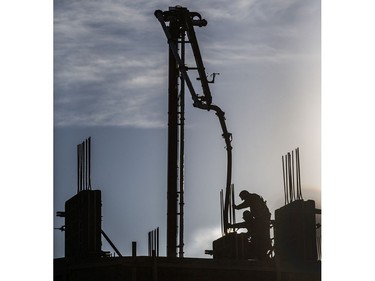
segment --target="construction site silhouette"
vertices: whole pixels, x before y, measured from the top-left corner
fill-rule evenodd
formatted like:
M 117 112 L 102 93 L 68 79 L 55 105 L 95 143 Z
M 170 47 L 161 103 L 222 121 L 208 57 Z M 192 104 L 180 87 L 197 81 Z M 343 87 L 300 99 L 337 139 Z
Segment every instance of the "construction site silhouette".
M 181 280 L 228 280 L 285 281 L 289 280 L 310 281 L 317 281 L 321 279 L 320 243 L 316 233 L 319 226 L 316 219 L 322 212 L 316 208 L 313 200 L 304 200 L 302 196 L 302 188 L 300 176 L 300 156 L 298 148 L 282 157 L 282 167 L 285 205 L 276 210 L 273 219 L 265 198 L 248 190 L 242 190 L 237 196 L 232 181 L 232 135 L 228 130 L 224 111 L 219 106 L 214 104 L 209 84 L 215 82 L 216 72 L 210 75 L 206 73 L 194 28 L 207 26 L 207 21 L 197 12 L 191 12 L 186 7 L 176 6 L 165 11 L 157 10 L 154 14 L 161 26 L 168 43 L 168 147 L 167 176 L 167 235 L 166 256 L 159 256 L 159 227 L 148 233 L 148 256 L 137 256 L 137 241 L 132 241 L 132 251 L 127 255 L 119 251 L 102 226 L 102 205 L 108 202 L 102 202 L 102 191 L 92 189 L 91 174 L 91 137 L 77 145 L 77 193 L 65 201 L 65 210 L 58 212 L 57 216 L 64 219 L 64 225 L 55 229 L 65 232 L 65 257 L 54 259 L 54 280 L 110 280 L 158 281 Z M 214 112 L 218 119 L 225 145 L 226 161 L 226 178 L 224 190 L 220 190 L 220 212 L 222 236 L 212 242 L 212 249 L 204 249 L 208 258 L 184 258 L 184 141 L 185 87 L 189 91 L 194 107 L 209 112 Z M 185 49 L 190 46 L 195 61 L 195 66 L 187 66 L 185 59 Z M 198 95 L 190 77 L 195 70 L 203 93 Z M 102 250 L 102 237 L 112 248 L 114 253 Z M 241 211 L 242 221 L 236 221 L 236 211 Z M 235 201 L 243 201 L 236 206 Z

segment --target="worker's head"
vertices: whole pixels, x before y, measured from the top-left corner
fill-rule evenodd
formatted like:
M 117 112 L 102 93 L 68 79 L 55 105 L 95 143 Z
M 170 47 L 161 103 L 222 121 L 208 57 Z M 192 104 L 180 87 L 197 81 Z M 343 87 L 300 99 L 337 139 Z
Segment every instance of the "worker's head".
M 251 212 L 247 210 L 243 212 L 243 217 L 244 221 L 250 221 L 252 217 Z
M 245 190 L 241 191 L 239 194 L 239 198 L 240 196 L 241 200 L 245 200 L 245 199 L 249 194 L 249 192 Z

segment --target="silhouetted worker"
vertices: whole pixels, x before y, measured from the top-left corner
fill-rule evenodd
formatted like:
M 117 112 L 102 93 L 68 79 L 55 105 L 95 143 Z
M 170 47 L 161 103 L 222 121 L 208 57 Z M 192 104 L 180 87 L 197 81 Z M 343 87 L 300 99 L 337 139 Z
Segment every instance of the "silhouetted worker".
M 244 190 L 239 193 L 239 197 L 244 201 L 240 204 L 234 206 L 235 209 L 240 210 L 238 209 L 243 209 L 249 207 L 250 209 L 251 214 L 255 219 L 268 220 L 268 224 L 269 223 L 271 214 L 270 213 L 265 201 L 264 201 L 262 197 L 257 194 L 253 193 L 249 193 L 248 191 Z
M 240 204 L 234 206 L 236 210 L 250 207 L 250 211 L 247 210 L 243 212 L 243 216 L 244 222 L 234 224 L 230 227 L 237 228 L 246 228 L 248 232 L 246 233 L 249 238 L 252 250 L 257 258 L 263 260 L 268 258 L 267 253 L 271 248 L 270 231 L 270 221 L 271 215 L 265 201 L 264 201 L 262 197 L 256 194 L 250 193 L 245 190 L 240 192 L 239 196 L 244 201 Z
M 254 224 L 253 226 L 254 220 L 254 219 L 250 211 L 247 210 L 243 212 L 243 216 L 244 222 L 236 223 L 229 226 L 232 228 L 243 228 L 247 229 L 246 237 L 249 238 L 252 236 L 254 229 Z

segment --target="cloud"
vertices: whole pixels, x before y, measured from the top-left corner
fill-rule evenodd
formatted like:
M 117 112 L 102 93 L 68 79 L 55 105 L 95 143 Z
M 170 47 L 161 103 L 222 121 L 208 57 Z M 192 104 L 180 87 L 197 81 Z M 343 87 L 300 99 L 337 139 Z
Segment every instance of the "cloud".
M 212 242 L 222 236 L 221 233 L 220 227 L 205 227 L 207 228 L 202 228 L 198 229 L 192 233 L 192 237 L 190 241 L 187 241 L 185 250 L 187 258 L 188 257 L 208 257 L 208 256 L 204 254 L 205 250 L 212 250 Z
M 105 125 L 143 127 L 163 127 L 164 120 L 167 85 L 167 48 L 166 39 L 153 13 L 157 9 L 167 10 L 170 5 L 169 1 L 128 1 L 107 0 L 103 1 L 55 1 L 54 13 L 54 98 L 55 126 Z M 219 68 L 224 72 L 242 65 L 246 68 L 253 63 L 266 64 L 289 62 L 310 56 L 302 47 L 298 50 L 292 42 L 299 40 L 305 29 L 306 22 L 310 22 L 319 5 L 303 1 L 290 0 L 254 1 L 234 0 L 228 5 L 225 0 L 194 3 L 182 1 L 181 5 L 188 7 L 192 11 L 198 11 L 209 21 L 209 25 L 197 31 L 204 61 L 208 69 Z
M 54 36 L 55 40 L 55 69 L 54 73 L 55 93 L 54 101 L 56 126 L 103 125 L 150 127 L 162 127 L 160 106 L 155 101 L 158 95 L 162 95 L 163 84 L 166 70 L 160 68 L 163 58 L 157 47 L 153 48 L 151 42 L 155 45 L 165 43 L 157 40 L 147 40 L 148 34 L 152 34 L 150 20 L 153 19 L 151 11 L 145 12 L 145 8 L 120 1 L 66 1 L 56 3 L 55 8 Z M 153 28 L 158 27 L 155 22 Z
M 200 13 L 208 22 L 207 26 L 196 31 L 207 73 L 220 72 L 216 83 L 212 85 L 214 102 L 226 112 L 228 129 L 233 135 L 233 181 L 238 188 L 262 193 L 274 210 L 284 203 L 276 201 L 282 194 L 279 157 L 295 144 L 308 151 L 307 158 L 318 157 L 311 165 L 319 165 L 318 159 L 320 147 L 315 144 L 319 139 L 314 128 L 318 128 L 320 99 L 316 98 L 320 93 L 320 56 L 320 1 L 300 0 L 233 0 L 229 2 L 225 0 L 190 1 L 181 0 L 180 4 Z M 125 132 L 127 147 L 134 132 L 148 132 L 153 130 L 134 130 L 130 128 L 163 128 L 167 126 L 168 49 L 165 35 L 153 14 L 156 9 L 167 10 L 171 2 L 166 0 L 149 1 L 107 0 L 55 1 L 54 10 L 54 125 L 64 132 L 61 136 L 81 139 L 82 129 L 92 126 L 109 128 Z M 225 180 L 225 153 L 220 127 L 214 114 L 192 109 L 189 96 L 186 92 L 186 203 L 193 202 L 193 208 L 186 204 L 186 225 L 185 246 L 186 256 L 206 257 L 204 250 L 212 248 L 212 242 L 221 236 L 220 229 L 216 227 L 208 227 L 215 221 L 219 221 L 219 204 L 211 203 L 212 196 L 217 195 Z M 144 178 L 144 171 L 154 171 L 158 176 L 166 174 L 161 168 L 159 157 L 157 164 L 148 169 L 140 167 L 141 175 L 131 171 L 124 172 L 129 179 Z M 313 169 L 314 176 L 302 183 L 311 186 L 321 186 Z M 189 73 L 198 93 L 202 90 L 194 72 Z M 154 140 L 148 135 L 132 140 L 138 148 L 140 140 Z M 105 134 L 97 139 L 104 145 L 107 140 L 116 139 Z M 153 151 L 162 152 L 163 146 L 154 146 Z M 60 171 L 64 179 L 68 178 L 65 168 Z M 306 123 L 295 121 L 308 119 L 312 122 Z M 123 146 L 123 141 L 120 146 L 109 145 L 114 149 Z M 103 147 L 103 153 L 107 155 L 107 147 Z M 190 55 L 187 64 L 193 63 Z M 164 130 L 155 130 L 164 134 Z
M 288 1 L 274 0 L 272 1 L 246 1 L 246 4 L 239 1 L 225 9 L 226 13 L 218 17 L 217 13 L 207 8 L 208 19 L 211 14 L 213 24 L 215 28 L 208 27 L 215 36 L 209 38 L 203 37 L 206 50 L 206 60 L 224 65 L 232 63 L 234 65 L 239 63 L 243 64 L 256 62 L 267 64 L 271 63 L 290 62 L 315 56 L 320 42 L 320 35 L 316 28 L 320 20 L 319 14 L 320 6 L 319 1 L 313 2 L 290 0 Z M 313 48 L 309 47 L 312 37 L 316 40 Z M 315 30 L 310 29 L 313 25 Z M 315 35 L 311 33 L 315 31 Z

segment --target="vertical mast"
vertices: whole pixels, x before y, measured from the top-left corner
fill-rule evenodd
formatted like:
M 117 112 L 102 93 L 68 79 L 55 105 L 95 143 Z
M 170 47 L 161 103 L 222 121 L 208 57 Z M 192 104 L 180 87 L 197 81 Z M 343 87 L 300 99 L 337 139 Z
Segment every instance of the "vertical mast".
M 180 83 L 179 110 L 180 121 L 179 124 L 180 139 L 179 156 L 179 247 L 178 245 L 179 251 L 179 257 L 184 257 L 184 251 L 183 249 L 184 245 L 184 131 L 185 109 L 185 84 L 184 79 L 182 75 L 180 75 Z M 185 30 L 181 29 L 181 60 L 184 66 L 185 64 Z
M 176 257 L 177 237 L 177 204 L 178 200 L 177 195 L 177 175 L 178 169 L 177 165 L 178 161 L 178 116 L 177 112 L 178 106 L 178 71 L 176 59 L 170 48 L 169 51 L 169 77 L 168 100 L 168 147 L 167 190 L 167 257 Z M 170 21 L 169 30 L 171 36 L 171 40 L 177 45 L 179 30 L 179 25 L 175 19 Z
M 209 111 L 214 111 L 219 119 L 226 145 L 227 155 L 227 172 L 226 191 L 223 214 L 224 232 L 227 233 L 228 223 L 228 208 L 230 193 L 232 161 L 232 148 L 231 144 L 232 136 L 227 130 L 224 113 L 219 106 L 212 104 L 212 98 L 208 84 L 214 81 L 208 82 L 194 30 L 194 26 L 202 27 L 207 25 L 207 21 L 203 19 L 199 13 L 195 12 L 191 12 L 185 8 L 180 6 L 175 7 L 170 7 L 168 11 L 156 10 L 154 14 L 160 23 L 168 40 L 169 50 L 169 84 L 168 95 L 169 99 L 168 106 L 168 152 L 167 207 L 167 257 L 177 257 L 176 251 L 179 247 L 179 256 L 183 258 L 183 233 L 184 197 L 183 193 L 184 185 L 184 86 L 186 85 L 192 97 L 194 107 Z M 186 71 L 194 69 L 198 71 L 199 77 L 203 92 L 203 96 L 198 96 Z M 184 47 L 186 43 L 190 44 L 196 63 L 196 67 L 186 67 L 184 59 L 185 51 Z M 178 95 L 178 77 L 181 77 L 181 89 L 180 98 Z M 177 234 L 178 226 L 180 227 L 179 238 L 179 246 L 177 243 Z M 188 41 L 184 41 L 186 32 Z M 179 213 L 177 210 L 179 202 Z M 179 52 L 179 45 L 181 49 Z

